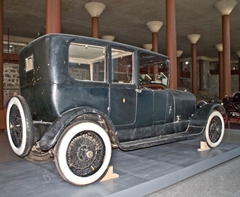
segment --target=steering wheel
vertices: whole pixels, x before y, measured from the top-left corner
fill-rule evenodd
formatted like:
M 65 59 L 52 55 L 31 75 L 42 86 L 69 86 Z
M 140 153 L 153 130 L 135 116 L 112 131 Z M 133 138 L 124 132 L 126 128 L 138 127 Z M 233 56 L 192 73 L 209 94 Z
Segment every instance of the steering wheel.
M 167 89 L 167 86 L 164 84 L 160 84 L 154 83 L 152 84 L 142 84 L 141 83 L 140 88 L 148 88 L 154 90 L 158 90 L 159 89 L 163 90 Z

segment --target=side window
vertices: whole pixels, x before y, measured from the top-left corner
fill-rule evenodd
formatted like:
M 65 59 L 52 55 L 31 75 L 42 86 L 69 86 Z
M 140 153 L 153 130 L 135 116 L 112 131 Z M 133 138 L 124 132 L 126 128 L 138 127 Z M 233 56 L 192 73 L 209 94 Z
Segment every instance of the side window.
M 79 43 L 71 43 L 69 47 L 69 72 L 72 77 L 77 80 L 86 81 L 106 82 L 106 72 L 105 65 L 106 67 L 105 55 L 105 51 L 106 51 L 105 47 L 100 46 L 83 44 Z
M 111 64 L 112 62 L 112 79 L 113 83 L 133 83 L 132 80 L 133 62 L 133 53 L 128 51 L 121 50 L 113 48 L 111 50 L 111 55 L 112 59 Z

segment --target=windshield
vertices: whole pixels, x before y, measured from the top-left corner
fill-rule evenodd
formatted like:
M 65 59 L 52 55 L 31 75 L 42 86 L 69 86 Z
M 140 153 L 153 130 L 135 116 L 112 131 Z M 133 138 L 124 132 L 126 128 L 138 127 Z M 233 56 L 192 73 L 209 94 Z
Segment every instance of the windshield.
M 168 85 L 168 77 L 162 72 L 161 72 L 157 74 L 156 73 L 155 80 L 150 76 L 147 74 L 140 74 L 140 84 L 143 84 L 156 83 L 162 84 L 166 86 Z
M 169 76 L 168 64 L 167 60 L 159 56 L 155 56 L 151 54 L 144 53 L 140 53 L 140 74 L 139 81 L 140 85 L 145 84 L 162 84 L 167 87 L 168 85 L 168 74 Z

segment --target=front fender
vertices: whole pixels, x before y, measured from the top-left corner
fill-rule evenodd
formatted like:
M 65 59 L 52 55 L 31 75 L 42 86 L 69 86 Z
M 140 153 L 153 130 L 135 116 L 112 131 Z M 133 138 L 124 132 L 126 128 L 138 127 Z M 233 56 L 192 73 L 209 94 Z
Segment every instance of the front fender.
M 115 130 L 115 128 L 111 121 L 105 114 L 98 110 L 88 107 L 78 107 L 80 108 L 75 108 L 65 112 L 58 117 L 44 134 L 40 140 L 39 142 L 40 148 L 41 150 L 46 151 L 52 148 L 57 142 L 62 133 L 67 126 L 78 117 L 85 114 L 92 114 L 99 115 L 104 118 L 107 122 L 108 126 L 109 124 L 111 128 L 111 131 Z M 113 133 L 115 132 L 111 132 L 111 136 Z
M 203 128 L 206 124 L 209 116 L 212 111 L 215 110 L 219 111 L 222 115 L 226 113 L 224 108 L 221 104 L 217 103 L 207 103 L 209 104 L 202 105 L 195 113 L 190 119 L 190 126 L 203 126 Z

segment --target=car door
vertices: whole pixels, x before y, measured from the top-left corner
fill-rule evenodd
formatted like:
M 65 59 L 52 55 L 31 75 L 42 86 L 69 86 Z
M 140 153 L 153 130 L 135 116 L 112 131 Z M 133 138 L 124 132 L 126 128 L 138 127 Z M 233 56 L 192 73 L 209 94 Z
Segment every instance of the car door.
M 153 97 L 154 91 L 150 89 L 139 89 L 137 96 L 137 114 L 136 127 L 148 127 L 153 125 L 153 109 L 154 101 Z
M 155 90 L 154 93 L 154 98 L 153 117 L 154 123 L 155 125 L 160 124 L 164 124 L 166 119 L 167 116 L 168 118 L 168 114 L 171 113 L 171 108 L 168 107 L 168 91 L 166 90 Z
M 136 114 L 137 94 L 135 90 L 137 86 L 133 82 L 133 74 L 132 76 L 133 68 L 133 52 L 115 48 L 111 48 L 111 78 L 109 86 L 109 116 L 115 125 L 116 126 L 125 126 L 135 124 Z
M 160 124 L 170 123 L 174 121 L 174 110 L 175 108 L 172 94 L 169 93 L 169 89 L 165 89 L 167 90 L 158 90 L 154 91 L 154 123 L 155 125 Z
M 136 115 L 136 96 L 135 87 L 134 85 L 122 84 L 110 84 L 110 104 L 109 115 L 111 119 L 116 126 L 130 125 L 134 124 Z

